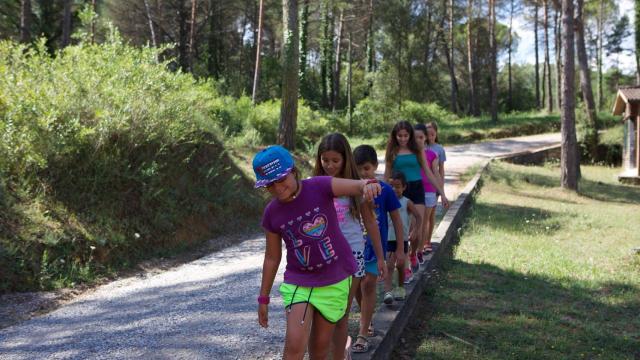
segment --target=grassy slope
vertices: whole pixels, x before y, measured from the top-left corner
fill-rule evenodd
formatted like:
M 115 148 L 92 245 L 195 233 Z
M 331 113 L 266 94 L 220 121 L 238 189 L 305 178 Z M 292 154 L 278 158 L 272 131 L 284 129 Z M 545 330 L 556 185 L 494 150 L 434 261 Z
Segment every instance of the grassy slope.
M 615 177 L 618 169 L 599 167 L 584 167 L 580 196 L 559 189 L 559 172 L 556 166 L 535 167 L 495 164 L 491 168 L 453 260 L 449 261 L 437 290 L 425 298 L 419 306 L 427 309 L 410 326 L 405 334 L 409 339 L 408 345 L 396 349 L 396 354 L 428 359 L 509 358 L 600 358 L 637 359 L 640 355 L 640 256 L 631 249 L 640 245 L 640 235 L 637 231 L 640 199 L 640 189 L 617 184 Z

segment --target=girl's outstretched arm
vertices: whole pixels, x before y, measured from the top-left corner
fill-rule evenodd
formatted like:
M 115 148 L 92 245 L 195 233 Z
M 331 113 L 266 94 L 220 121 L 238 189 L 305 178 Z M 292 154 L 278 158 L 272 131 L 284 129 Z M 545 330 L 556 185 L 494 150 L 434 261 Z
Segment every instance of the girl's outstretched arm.
M 346 196 L 363 196 L 367 201 L 371 201 L 381 193 L 381 187 L 379 183 L 375 182 L 371 182 L 371 180 L 355 180 L 332 177 L 332 190 L 335 197 Z
M 428 165 L 427 166 L 428 162 L 424 153 L 425 152 L 421 152 L 420 155 L 423 159 L 422 164 L 424 164 L 423 169 L 428 179 L 436 188 L 441 195 L 442 199 L 443 206 L 448 207 L 449 203 L 447 198 L 444 192 L 443 186 L 441 186 L 440 178 L 436 176 Z
M 280 235 L 275 233 L 266 232 L 266 244 L 265 255 L 263 265 L 262 279 L 261 283 L 260 296 L 264 296 L 268 297 L 270 293 L 281 259 L 282 251 L 281 242 L 282 240 Z M 268 327 L 268 304 L 259 304 L 258 309 L 258 320 L 260 325 L 265 328 Z
M 361 212 L 362 219 L 366 230 L 370 238 L 377 260 L 378 271 L 380 276 L 384 278 L 386 267 L 384 261 L 384 253 L 382 247 L 381 234 L 375 216 L 374 203 L 370 201 L 367 201 L 362 204 Z
M 393 164 L 385 159 L 385 172 L 384 170 L 383 180 L 388 183 L 390 178 L 392 174 L 392 170 Z

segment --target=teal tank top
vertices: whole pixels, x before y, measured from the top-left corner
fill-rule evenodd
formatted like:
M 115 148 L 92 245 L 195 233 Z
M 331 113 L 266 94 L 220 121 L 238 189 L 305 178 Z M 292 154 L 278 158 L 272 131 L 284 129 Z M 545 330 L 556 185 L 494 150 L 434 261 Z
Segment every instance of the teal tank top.
M 412 154 L 401 154 L 397 155 L 393 163 L 393 170 L 402 172 L 405 176 L 407 182 L 420 181 L 422 180 L 421 173 L 421 168 L 417 158 L 415 154 L 411 153 Z

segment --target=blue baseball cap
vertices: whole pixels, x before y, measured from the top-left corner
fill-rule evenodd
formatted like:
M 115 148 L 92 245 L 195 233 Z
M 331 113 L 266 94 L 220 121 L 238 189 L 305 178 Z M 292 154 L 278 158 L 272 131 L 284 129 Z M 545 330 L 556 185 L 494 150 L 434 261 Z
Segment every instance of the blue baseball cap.
M 273 145 L 268 147 L 256 154 L 253 160 L 253 167 L 256 178 L 255 188 L 264 187 L 275 181 L 282 179 L 290 173 L 294 166 L 294 160 L 290 153 L 283 147 L 279 145 Z

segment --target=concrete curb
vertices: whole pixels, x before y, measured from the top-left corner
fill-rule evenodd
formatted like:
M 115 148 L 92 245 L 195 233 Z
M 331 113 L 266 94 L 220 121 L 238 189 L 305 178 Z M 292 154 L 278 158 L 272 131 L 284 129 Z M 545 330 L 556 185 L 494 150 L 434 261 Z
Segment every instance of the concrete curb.
M 369 338 L 370 350 L 366 353 L 355 353 L 351 355 L 354 360 L 374 359 L 388 359 L 397 343 L 402 332 L 412 315 L 418 300 L 432 279 L 432 274 L 458 234 L 460 228 L 474 197 L 481 187 L 481 177 L 492 160 L 503 160 L 519 164 L 535 164 L 557 155 L 559 158 L 560 144 L 532 150 L 515 153 L 484 160 L 473 178 L 467 184 L 450 207 L 434 232 L 432 239 L 434 250 L 427 258 L 426 266 L 422 266 L 418 272 L 414 274 L 414 281 L 406 286 L 406 300 L 402 303 L 395 303 L 390 306 L 383 305 L 379 307 L 373 318 L 376 330 L 376 336 Z

